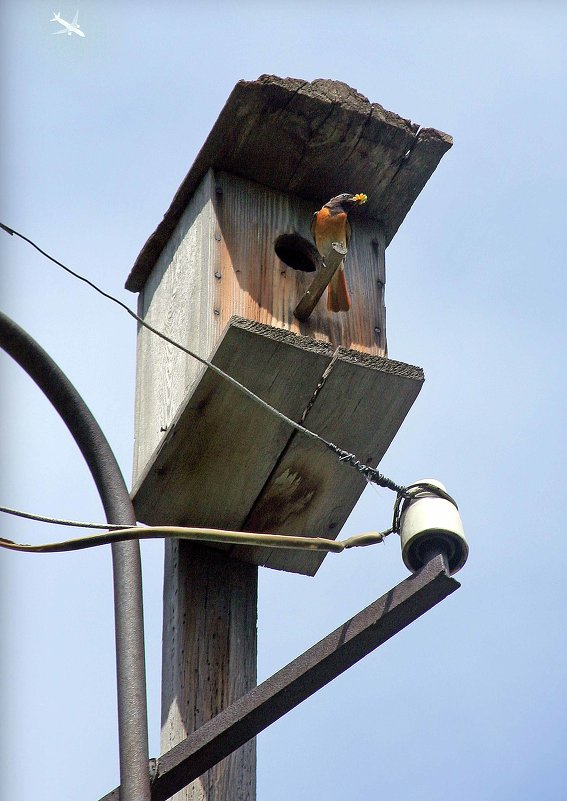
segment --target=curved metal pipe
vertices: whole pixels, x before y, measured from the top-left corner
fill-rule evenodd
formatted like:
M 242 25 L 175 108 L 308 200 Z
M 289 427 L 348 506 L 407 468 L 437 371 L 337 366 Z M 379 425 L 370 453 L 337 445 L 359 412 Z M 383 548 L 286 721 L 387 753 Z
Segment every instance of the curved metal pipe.
M 117 671 L 121 801 L 150 801 L 150 789 L 143 617 L 140 549 L 138 540 L 112 544 Z M 98 423 L 73 385 L 49 355 L 21 328 L 0 311 L 0 345 L 28 374 L 48 398 L 67 426 L 87 463 L 99 493 L 109 523 L 131 526 L 137 521 L 124 479 L 111 449 Z

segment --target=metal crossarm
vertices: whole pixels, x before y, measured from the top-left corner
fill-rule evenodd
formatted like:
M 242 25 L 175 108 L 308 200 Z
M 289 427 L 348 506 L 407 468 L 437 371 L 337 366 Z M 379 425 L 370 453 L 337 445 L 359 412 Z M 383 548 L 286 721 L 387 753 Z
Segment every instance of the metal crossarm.
M 433 557 L 418 573 L 411 575 L 279 671 L 216 716 L 158 759 L 151 762 L 152 783 L 151 801 L 164 801 L 204 773 L 220 761 L 411 623 L 461 586 L 447 574 L 445 556 L 439 555 Z M 102 801 L 119 801 L 119 787 L 103 797 Z

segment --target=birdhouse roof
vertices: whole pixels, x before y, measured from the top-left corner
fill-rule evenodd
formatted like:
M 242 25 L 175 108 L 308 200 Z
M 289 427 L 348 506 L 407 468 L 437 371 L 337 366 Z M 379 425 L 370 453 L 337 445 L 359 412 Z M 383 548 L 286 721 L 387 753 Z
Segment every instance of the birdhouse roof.
M 209 168 L 221 169 L 318 203 L 344 191 L 367 193 L 368 201 L 359 211 L 380 222 L 389 243 L 442 157 L 452 144 L 451 136 L 431 128 L 424 128 L 385 109 L 342 82 L 322 79 L 312 81 L 263 75 L 257 81 L 238 81 L 191 168 L 181 184 L 162 220 L 144 245 L 128 277 L 126 289 L 140 291 L 199 183 Z

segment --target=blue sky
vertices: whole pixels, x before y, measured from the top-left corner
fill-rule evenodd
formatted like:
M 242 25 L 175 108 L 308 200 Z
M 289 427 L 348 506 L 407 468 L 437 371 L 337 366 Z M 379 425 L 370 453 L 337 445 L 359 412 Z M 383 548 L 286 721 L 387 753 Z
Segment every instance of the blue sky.
M 333 2 L 80 3 L 85 39 L 52 35 L 52 5 L 38 1 L 2 5 L 2 221 L 29 236 L 54 255 L 134 306 L 136 298 L 122 288 L 136 255 L 163 214 L 236 81 L 268 74 L 342 80 L 401 116 L 451 133 L 455 141 L 386 252 L 389 356 L 424 367 L 425 386 L 381 466 L 401 484 L 429 476 L 442 480 L 459 503 L 471 549 L 458 592 L 259 737 L 259 800 L 395 798 L 399 801 L 556 799 L 565 794 L 567 737 L 565 590 L 566 346 L 565 305 L 566 61 L 566 6 L 556 3 Z M 59 556 L 2 554 L 3 797 L 21 801 L 95 799 L 118 783 L 110 552 L 102 549 Z M 0 237 L 2 309 L 31 333 L 64 369 L 97 416 L 129 481 L 132 459 L 135 326 L 130 318 L 46 261 L 19 240 Z M 259 678 L 266 677 L 407 575 L 392 537 L 381 547 L 327 558 L 315 579 L 261 570 L 259 622 Z M 98 520 L 103 515 L 91 479 L 62 423 L 25 376 L 2 355 L 2 504 L 56 516 Z M 158 754 L 162 546 L 143 543 L 151 753 Z M 393 499 L 387 491 L 368 489 L 341 534 L 387 527 Z M 68 531 L 3 518 L 3 537 L 34 542 L 63 538 Z M 66 1 L 57 8 L 70 20 L 78 6 Z

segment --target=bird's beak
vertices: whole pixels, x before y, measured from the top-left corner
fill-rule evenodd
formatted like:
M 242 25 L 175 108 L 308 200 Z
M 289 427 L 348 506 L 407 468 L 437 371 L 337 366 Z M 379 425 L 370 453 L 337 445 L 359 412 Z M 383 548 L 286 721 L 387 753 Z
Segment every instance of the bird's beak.
M 353 200 L 356 204 L 361 205 L 367 202 L 367 195 L 363 193 L 359 193 L 359 194 L 354 195 Z

